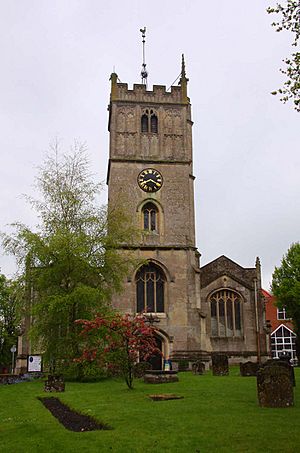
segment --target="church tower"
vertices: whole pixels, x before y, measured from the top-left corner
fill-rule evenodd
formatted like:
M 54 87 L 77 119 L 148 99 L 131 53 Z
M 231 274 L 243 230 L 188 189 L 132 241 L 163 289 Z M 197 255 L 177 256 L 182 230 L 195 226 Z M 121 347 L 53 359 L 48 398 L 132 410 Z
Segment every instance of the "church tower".
M 117 73 L 111 73 L 111 89 L 109 113 L 110 150 L 107 180 L 109 209 L 117 205 L 120 199 L 124 203 L 127 213 L 141 232 L 140 239 L 133 248 L 135 256 L 141 263 L 127 279 L 124 285 L 124 292 L 114 297 L 113 304 L 119 311 L 134 314 L 140 312 L 147 312 L 150 319 L 155 320 L 158 343 L 162 350 L 164 359 L 183 360 L 206 359 L 207 351 L 204 313 L 201 309 L 199 255 L 195 245 L 194 186 L 192 151 L 192 126 L 190 101 L 187 95 L 187 80 L 183 55 L 179 86 L 171 86 L 171 91 L 167 91 L 165 86 L 155 84 L 152 91 L 147 89 L 145 84 L 135 84 L 132 90 L 124 83 L 119 83 Z M 129 247 L 125 244 L 123 250 L 124 254 Z

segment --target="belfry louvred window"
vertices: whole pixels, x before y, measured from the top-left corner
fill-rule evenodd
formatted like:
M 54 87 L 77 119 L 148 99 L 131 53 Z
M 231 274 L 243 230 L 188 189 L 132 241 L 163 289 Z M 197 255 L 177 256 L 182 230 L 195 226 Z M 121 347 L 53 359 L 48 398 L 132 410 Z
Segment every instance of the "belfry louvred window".
M 241 297 L 235 291 L 225 290 L 220 290 L 212 294 L 210 298 L 211 314 L 211 336 L 220 337 L 238 337 L 242 336 L 242 316 Z
M 141 118 L 141 132 L 143 133 L 147 133 L 149 132 L 157 134 L 158 132 L 158 119 L 157 115 L 154 110 L 150 109 L 146 109 L 142 115 Z
M 158 131 L 158 121 L 157 116 L 153 113 L 152 112 L 150 119 L 151 132 L 153 133 L 157 133 Z
M 147 133 L 149 129 L 148 126 L 148 116 L 147 114 L 143 114 L 141 118 L 141 132 L 146 133 Z
M 165 278 L 164 274 L 160 268 L 152 263 L 148 265 L 143 265 L 138 271 L 136 275 L 136 291 L 137 313 L 146 312 L 155 313 L 164 312 L 164 298 L 165 282 Z

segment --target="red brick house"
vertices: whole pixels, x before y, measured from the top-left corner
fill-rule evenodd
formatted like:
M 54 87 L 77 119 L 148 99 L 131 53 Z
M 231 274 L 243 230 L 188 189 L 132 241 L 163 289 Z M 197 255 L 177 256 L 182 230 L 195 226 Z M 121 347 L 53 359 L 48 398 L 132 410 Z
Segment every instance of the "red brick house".
M 286 312 L 285 308 L 277 308 L 275 301 L 275 297 L 262 288 L 262 292 L 266 302 L 265 306 L 266 320 L 271 327 L 270 340 L 270 353 L 273 358 L 279 358 L 280 353 L 283 351 L 290 353 L 293 363 L 297 364 L 296 349 L 296 335 L 294 332 L 294 328 L 292 319 L 288 318 Z

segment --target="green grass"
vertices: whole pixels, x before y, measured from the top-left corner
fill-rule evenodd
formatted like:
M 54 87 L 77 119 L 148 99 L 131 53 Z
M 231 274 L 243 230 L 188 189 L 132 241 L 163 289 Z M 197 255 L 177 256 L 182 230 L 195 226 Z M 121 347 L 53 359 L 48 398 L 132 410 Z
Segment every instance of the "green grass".
M 296 387 L 294 408 L 280 409 L 260 408 L 257 403 L 256 386 L 256 379 L 252 377 L 240 377 L 237 368 L 233 368 L 229 377 L 214 377 L 209 373 L 203 376 L 195 376 L 188 372 L 179 374 L 179 383 L 152 385 L 135 380 L 135 390 L 129 391 L 121 380 L 108 380 L 90 384 L 66 383 L 66 393 L 55 395 L 74 409 L 93 416 L 114 428 L 110 431 L 100 431 L 77 433 L 66 430 L 43 406 L 37 397 L 45 395 L 42 381 L 12 385 L 0 386 L 0 452 L 10 453 L 61 452 L 182 452 L 186 453 L 195 452 L 300 452 L 300 389 Z M 185 397 L 180 400 L 153 402 L 146 396 L 154 393 L 175 393 Z M 300 386 L 300 368 L 295 370 L 298 381 Z

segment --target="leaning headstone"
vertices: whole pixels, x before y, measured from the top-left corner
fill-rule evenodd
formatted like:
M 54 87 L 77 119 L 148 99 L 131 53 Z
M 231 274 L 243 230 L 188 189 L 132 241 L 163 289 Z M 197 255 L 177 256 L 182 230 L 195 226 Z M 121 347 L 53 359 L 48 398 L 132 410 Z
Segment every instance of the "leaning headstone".
M 240 375 L 243 376 L 256 376 L 260 365 L 258 362 L 254 362 L 248 361 L 244 363 L 240 363 Z
M 197 361 L 192 364 L 192 368 L 193 374 L 203 375 L 205 370 L 205 364 L 203 362 Z
M 287 367 L 278 365 L 278 363 L 269 363 L 260 368 L 257 374 L 257 388 L 259 405 L 262 407 L 267 407 L 280 408 L 293 406 L 294 403 L 293 398 L 293 388 L 290 376 L 290 372 Z M 278 362 L 277 360 L 272 362 Z
M 212 369 L 213 375 L 218 376 L 224 376 L 229 374 L 229 369 L 228 358 L 226 355 L 222 354 L 212 354 Z
M 44 391 L 47 392 L 64 392 L 65 390 L 65 384 L 64 379 L 62 375 L 48 375 L 48 379 L 45 382 L 44 387 Z

